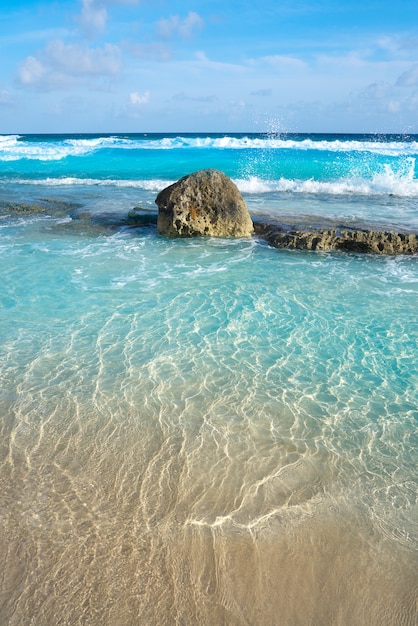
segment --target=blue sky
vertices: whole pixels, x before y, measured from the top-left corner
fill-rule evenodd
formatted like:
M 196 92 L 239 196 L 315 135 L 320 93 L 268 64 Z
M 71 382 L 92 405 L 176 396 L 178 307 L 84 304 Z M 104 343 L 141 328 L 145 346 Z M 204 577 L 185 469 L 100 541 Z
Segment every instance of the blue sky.
M 385 132 L 418 133 L 418 2 L 414 0 L 344 0 L 226 0 L 171 0 L 61 0 L 57 2 L 18 0 L 0 0 L 0 133 L 77 132 L 230 132 L 237 131 L 308 132 Z

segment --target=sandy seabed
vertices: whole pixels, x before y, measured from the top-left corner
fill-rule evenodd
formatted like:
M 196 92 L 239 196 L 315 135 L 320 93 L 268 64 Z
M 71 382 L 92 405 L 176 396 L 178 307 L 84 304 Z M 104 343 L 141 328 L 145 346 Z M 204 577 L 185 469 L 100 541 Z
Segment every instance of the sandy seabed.
M 417 554 L 406 542 L 392 534 L 357 500 L 344 497 L 344 489 L 333 491 L 333 480 L 340 470 L 339 462 L 319 447 L 274 440 L 261 427 L 239 422 L 223 427 L 209 413 L 188 429 L 165 414 L 151 420 L 151 406 L 144 406 L 145 419 L 134 412 L 117 415 L 111 403 L 102 404 L 100 412 L 67 400 L 54 410 L 45 401 L 22 415 L 10 410 L 1 431 L 0 515 L 2 530 L 0 542 L 0 624 L 5 625 L 111 625 L 115 626 L 176 624 L 193 625 L 303 625 L 414 626 L 417 618 Z

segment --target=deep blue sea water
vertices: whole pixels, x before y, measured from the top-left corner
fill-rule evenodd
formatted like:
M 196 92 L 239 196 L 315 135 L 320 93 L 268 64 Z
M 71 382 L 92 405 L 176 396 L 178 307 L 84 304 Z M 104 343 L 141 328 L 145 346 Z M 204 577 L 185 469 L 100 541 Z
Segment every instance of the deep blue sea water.
M 212 166 L 224 171 L 238 185 L 252 215 L 371 224 L 381 228 L 418 230 L 418 136 L 224 134 L 34 135 L 0 137 L 0 615 L 0 624 L 214 624 L 274 624 L 414 625 L 417 617 L 418 273 L 418 258 L 276 250 L 257 238 L 166 240 L 153 227 L 105 229 L 104 221 L 124 216 L 135 207 L 154 215 L 156 193 L 185 174 Z M 34 203 L 52 210 L 33 212 Z M 74 219 L 88 213 L 93 221 Z

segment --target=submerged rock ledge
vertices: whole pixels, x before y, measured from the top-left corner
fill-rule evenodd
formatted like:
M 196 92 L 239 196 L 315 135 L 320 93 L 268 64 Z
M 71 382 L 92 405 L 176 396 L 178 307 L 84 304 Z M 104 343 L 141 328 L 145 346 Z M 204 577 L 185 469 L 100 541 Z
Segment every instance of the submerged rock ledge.
M 418 255 L 418 233 L 406 230 L 402 231 L 386 229 L 363 223 L 346 224 L 322 217 L 302 216 L 295 219 L 288 216 L 273 219 L 267 216 L 256 216 L 250 223 L 254 234 L 276 248 L 319 251 L 338 251 L 387 255 Z M 81 204 L 46 198 L 42 198 L 35 202 L 15 203 L 0 201 L 0 217 L 12 216 L 25 217 L 36 214 L 57 217 L 67 216 L 71 218 L 70 222 L 54 225 L 57 229 L 66 231 L 87 232 L 91 234 L 111 234 L 120 228 L 157 228 L 158 212 L 139 207 L 132 208 L 127 214 L 115 213 L 92 214 L 84 209 Z
M 260 219 L 253 222 L 255 233 L 265 240 L 271 245 L 277 248 L 325 251 L 339 251 L 388 255 L 412 255 L 418 253 L 418 234 L 410 232 L 397 232 L 389 230 L 380 230 L 342 225 L 336 225 L 332 227 L 300 227 L 280 222 Z
M 42 215 L 54 217 L 61 217 L 68 216 L 72 211 L 81 206 L 80 204 L 73 202 L 69 202 L 51 198 L 39 198 L 38 200 L 31 202 L 10 202 L 2 200 L 0 202 L 0 216 L 5 217 L 9 216 L 24 217 L 32 215 Z

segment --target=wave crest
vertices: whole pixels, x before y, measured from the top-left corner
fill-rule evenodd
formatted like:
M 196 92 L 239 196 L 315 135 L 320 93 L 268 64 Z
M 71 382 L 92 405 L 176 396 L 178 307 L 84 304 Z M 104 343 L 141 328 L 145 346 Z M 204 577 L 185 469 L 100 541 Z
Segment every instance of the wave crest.
M 241 136 L 228 135 L 222 136 L 146 136 L 123 135 L 90 137 L 79 138 L 60 136 L 35 140 L 19 135 L 1 135 L 0 140 L 0 160 L 9 161 L 28 159 L 43 161 L 61 160 L 69 156 L 82 157 L 100 150 L 118 149 L 129 150 L 173 150 L 190 149 L 203 150 L 208 149 L 231 150 L 277 150 L 337 152 L 346 153 L 354 152 L 369 153 L 391 156 L 418 155 L 418 141 L 407 140 L 359 139 L 329 139 L 306 137 L 308 138 L 274 137 L 263 135 L 253 136 L 249 135 Z
M 414 178 L 414 165 L 407 173 L 397 173 L 387 166 L 379 173 L 374 174 L 372 178 L 351 177 L 330 181 L 322 181 L 311 178 L 307 180 L 287 178 L 283 177 L 277 180 L 266 180 L 256 176 L 252 176 L 248 178 L 233 179 L 241 193 L 248 196 L 275 193 L 308 194 L 318 195 L 351 196 L 379 196 L 418 197 L 418 180 Z M 59 187 L 71 186 L 133 188 L 140 189 L 156 193 L 175 182 L 174 180 L 154 179 L 110 179 L 67 177 L 51 178 L 40 179 L 2 180 L 2 184 L 8 183 L 13 184 Z

